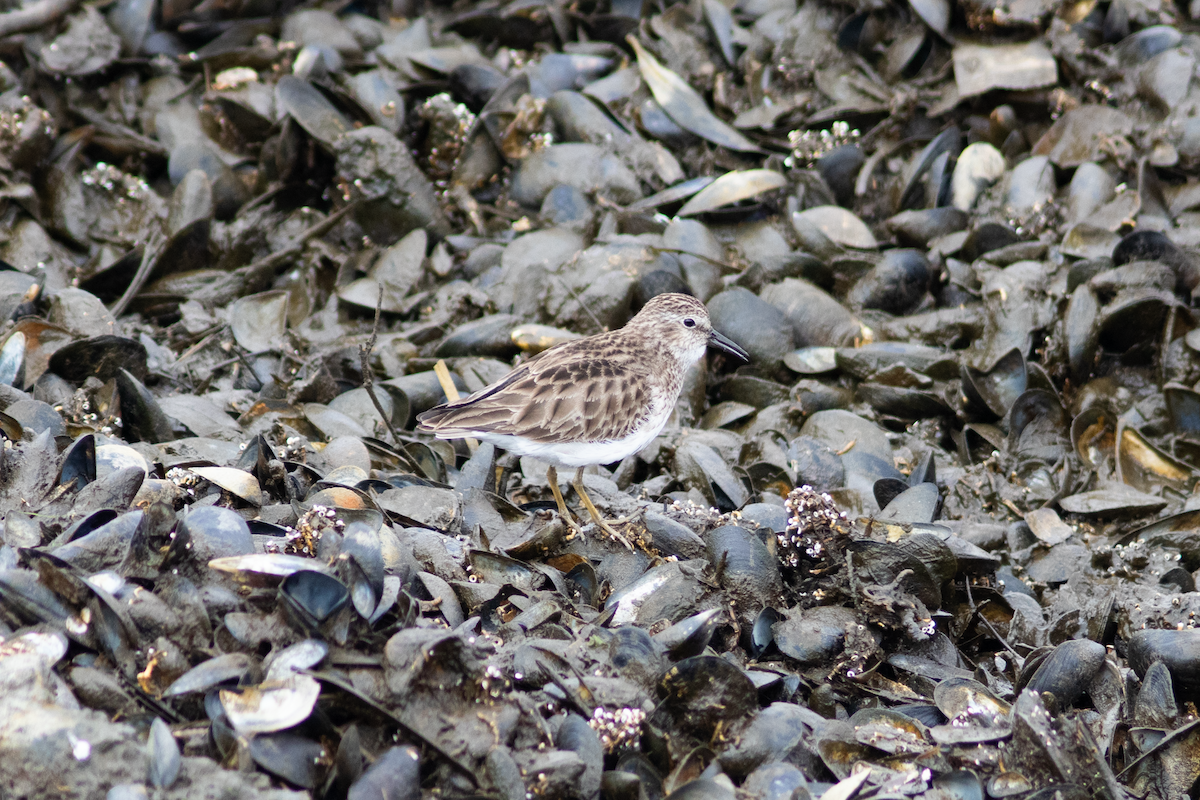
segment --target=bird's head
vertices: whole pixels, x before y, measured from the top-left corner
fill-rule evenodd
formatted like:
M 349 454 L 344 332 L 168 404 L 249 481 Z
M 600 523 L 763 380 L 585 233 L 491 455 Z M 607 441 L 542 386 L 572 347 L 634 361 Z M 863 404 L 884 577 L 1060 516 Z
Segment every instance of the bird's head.
M 677 355 L 682 365 L 686 367 L 696 362 L 710 346 L 735 356 L 743 361 L 749 361 L 748 353 L 733 341 L 713 328 L 705 305 L 693 296 L 677 293 L 659 294 L 648 301 L 628 325 L 644 330 L 644 335 L 655 338 Z

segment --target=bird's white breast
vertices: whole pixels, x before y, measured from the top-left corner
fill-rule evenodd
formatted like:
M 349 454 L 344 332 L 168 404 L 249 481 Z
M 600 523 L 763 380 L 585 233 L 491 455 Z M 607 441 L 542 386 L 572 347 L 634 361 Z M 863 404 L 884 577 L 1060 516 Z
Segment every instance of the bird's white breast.
M 673 409 L 673 405 L 656 398 L 650 415 L 630 434 L 620 439 L 600 442 L 538 442 L 511 435 L 481 432 L 473 434 L 476 438 L 521 456 L 531 456 L 561 468 L 574 468 L 618 462 L 643 449 L 661 433 Z

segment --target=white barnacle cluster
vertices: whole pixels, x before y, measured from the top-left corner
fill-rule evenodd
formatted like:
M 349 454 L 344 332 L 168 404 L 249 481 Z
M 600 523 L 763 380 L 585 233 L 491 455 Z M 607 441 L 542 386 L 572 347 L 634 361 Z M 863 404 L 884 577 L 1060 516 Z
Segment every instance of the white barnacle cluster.
M 802 555 L 812 559 L 821 556 L 823 548 L 822 540 L 826 538 L 847 519 L 838 509 L 829 493 L 818 492 L 809 485 L 803 485 L 791 491 L 786 499 L 785 504 L 790 514 L 787 529 L 777 534 L 779 557 L 784 566 L 794 568 L 799 567 Z
M 418 113 L 422 118 L 431 121 L 437 117 L 443 126 L 452 120 L 455 131 L 458 135 L 465 135 L 475 122 L 476 116 L 465 104 L 456 102 L 448 92 L 442 92 L 427 99 L 418 109 Z
M 642 725 L 646 717 L 645 711 L 638 708 L 624 707 L 610 711 L 603 707 L 597 707 L 588 723 L 597 734 L 606 753 L 612 753 L 623 748 L 635 746 L 640 738 Z
M 478 683 L 483 696 L 476 701 L 494 701 L 499 699 L 511 689 L 511 683 L 502 671 L 496 665 L 488 663 L 483 675 L 479 678 Z
M 302 463 L 306 461 L 305 441 L 302 437 L 294 436 L 288 436 L 281 445 L 277 447 L 278 457 L 282 460 L 296 460 Z
M 80 178 L 83 185 L 103 190 L 107 192 L 117 194 L 117 200 L 121 202 L 127 200 L 140 202 L 152 191 L 142 179 L 127 174 L 118 168 L 105 162 L 97 162 L 95 166 L 82 172 Z
M 801 168 L 808 167 L 825 154 L 841 146 L 856 143 L 861 136 L 860 130 L 852 129 L 845 121 L 834 121 L 829 129 L 817 130 L 793 130 L 788 133 L 788 139 L 792 149 L 791 155 L 784 159 L 785 166 Z
M 317 504 L 302 515 L 297 521 L 295 527 L 288 528 L 282 544 L 270 543 L 267 552 L 281 552 L 286 554 L 306 556 L 315 556 L 318 544 L 324 531 L 331 529 L 340 532 L 344 527 L 344 521 L 337 517 L 336 509 Z
M 443 92 L 427 99 L 417 110 L 417 114 L 429 127 L 424 152 L 430 166 L 440 175 L 448 177 L 466 141 L 466 137 L 477 118 L 464 104 L 456 102 L 450 94 Z
M 120 170 L 115 167 L 104 162 L 98 162 L 95 166 L 82 172 L 80 178 L 82 184 L 91 187 L 96 187 L 111 191 L 115 188 L 121 174 Z
M 178 467 L 172 467 L 166 471 L 166 479 L 181 489 L 187 497 L 192 498 L 196 497 L 196 489 L 201 482 L 199 476 L 187 469 Z
M 41 133 L 47 136 L 53 136 L 55 131 L 52 117 L 47 111 L 35 105 L 28 96 L 21 96 L 20 101 L 20 106 L 0 109 L 0 142 L 15 142 L 24 135 L 28 135 L 31 130 L 27 127 L 31 122 L 42 127 Z

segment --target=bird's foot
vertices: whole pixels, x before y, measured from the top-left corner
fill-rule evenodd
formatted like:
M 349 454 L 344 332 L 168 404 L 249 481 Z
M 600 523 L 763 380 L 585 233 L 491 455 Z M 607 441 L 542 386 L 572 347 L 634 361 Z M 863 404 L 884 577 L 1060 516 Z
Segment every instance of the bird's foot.
M 597 524 L 609 537 L 619 542 L 632 552 L 635 551 L 634 545 L 622 534 L 615 528 L 611 526 L 608 522 L 598 521 Z
M 635 549 L 632 543 L 611 524 L 604 519 L 583 487 L 582 476 L 582 468 L 577 473 L 573 486 L 595 524 L 611 538 L 623 544 L 631 551 Z M 611 522 L 618 524 L 622 524 L 628 521 L 626 517 Z

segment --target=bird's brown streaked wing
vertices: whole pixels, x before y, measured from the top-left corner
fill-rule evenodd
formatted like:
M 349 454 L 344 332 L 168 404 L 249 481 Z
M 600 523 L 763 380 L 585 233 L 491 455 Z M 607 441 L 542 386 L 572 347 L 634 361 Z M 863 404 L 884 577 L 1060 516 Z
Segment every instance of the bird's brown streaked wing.
M 442 425 L 452 428 L 459 427 L 453 421 L 455 412 L 463 408 L 468 407 L 487 399 L 527 376 L 530 369 L 535 367 L 541 359 L 558 350 L 567 348 L 579 342 L 569 342 L 548 349 L 533 356 L 497 382 L 486 387 L 473 394 L 455 401 L 444 403 L 417 415 L 418 424 L 417 429 L 424 432 L 443 431 Z
M 422 427 L 444 435 L 466 435 L 483 432 L 519 436 L 538 442 L 607 441 L 622 438 L 630 433 L 639 417 L 638 412 L 649 404 L 649 394 L 643 382 L 629 379 L 628 364 L 582 352 L 579 358 L 531 361 L 500 383 L 471 398 L 433 410 L 421 416 Z
M 530 364 L 535 362 L 531 359 L 497 382 L 467 397 L 455 401 L 444 403 L 417 415 L 418 430 L 428 432 L 450 432 L 446 428 L 458 428 L 458 416 L 464 409 L 473 408 L 506 389 L 514 383 L 527 377 Z

